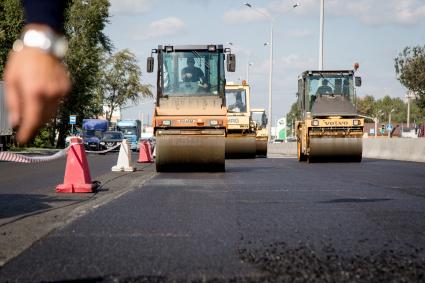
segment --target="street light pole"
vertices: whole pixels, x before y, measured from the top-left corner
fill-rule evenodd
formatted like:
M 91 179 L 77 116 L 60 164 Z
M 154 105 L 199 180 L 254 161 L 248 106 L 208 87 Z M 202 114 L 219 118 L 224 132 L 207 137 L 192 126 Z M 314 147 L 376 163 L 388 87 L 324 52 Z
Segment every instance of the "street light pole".
M 324 32 L 324 0 L 321 0 L 320 15 L 320 30 L 319 49 L 319 70 L 323 70 L 323 50 Z
M 244 5 L 255 10 L 255 11 L 259 13 L 265 17 L 270 21 L 270 40 L 269 45 L 270 49 L 270 53 L 269 78 L 269 97 L 268 114 L 270 118 L 272 118 L 272 87 L 273 65 L 273 25 L 274 19 L 270 15 L 265 13 L 249 4 L 250 3 L 245 3 Z M 268 133 L 268 142 L 271 142 L 271 130 L 272 120 L 273 119 L 268 119 L 267 127 Z
M 269 114 L 271 118 L 272 116 L 272 87 L 273 67 L 273 20 L 271 17 L 270 26 L 270 54 L 269 79 Z M 268 128 L 268 141 L 271 142 L 271 132 L 272 122 L 270 118 Z
M 391 115 L 394 110 L 393 108 L 389 113 L 389 115 L 388 128 L 390 128 L 391 126 Z M 388 138 L 391 138 L 392 127 L 390 131 L 389 129 L 388 132 Z
M 270 56 L 269 61 L 270 59 L 269 74 L 269 107 L 268 112 L 270 119 L 268 119 L 268 142 L 271 142 L 271 137 L 272 113 L 272 94 L 273 72 L 273 47 L 274 49 L 273 42 L 273 32 L 274 18 L 267 13 L 265 13 L 262 11 L 254 7 L 249 3 L 245 3 L 244 5 L 255 10 L 257 12 L 261 14 L 268 19 L 269 19 L 270 23 L 270 43 L 269 41 L 270 49 Z M 299 6 L 301 4 L 297 3 L 293 5 L 293 9 Z

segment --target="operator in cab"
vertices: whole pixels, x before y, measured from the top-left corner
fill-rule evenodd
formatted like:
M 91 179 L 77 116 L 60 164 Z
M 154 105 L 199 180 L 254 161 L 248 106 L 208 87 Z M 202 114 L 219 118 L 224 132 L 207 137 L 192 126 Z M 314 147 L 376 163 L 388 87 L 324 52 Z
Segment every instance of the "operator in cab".
M 199 86 L 205 89 L 206 87 L 207 89 L 208 85 L 206 82 L 205 76 L 203 72 L 200 68 L 196 67 L 195 66 L 195 62 L 194 58 L 190 57 L 188 58 L 187 59 L 187 67 L 183 68 L 181 75 L 183 82 L 199 82 Z
M 322 84 L 317 90 L 317 92 L 316 94 L 322 95 L 331 94 L 333 93 L 333 89 L 329 85 L 328 86 L 329 82 L 327 79 L 323 79 Z
M 242 99 L 241 93 L 239 92 L 237 92 L 235 98 L 235 103 L 234 103 L 228 107 L 230 111 L 235 113 L 246 112 L 246 106 Z

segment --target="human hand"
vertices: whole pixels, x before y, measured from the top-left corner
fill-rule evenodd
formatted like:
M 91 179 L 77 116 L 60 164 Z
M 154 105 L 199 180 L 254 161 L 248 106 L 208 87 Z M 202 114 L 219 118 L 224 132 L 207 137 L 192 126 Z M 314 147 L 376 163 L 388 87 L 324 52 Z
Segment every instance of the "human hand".
M 70 80 L 65 67 L 56 57 L 39 49 L 35 48 L 24 47 L 21 51 L 10 53 L 4 74 L 6 97 L 6 101 L 9 111 L 9 120 L 12 126 L 17 128 L 17 141 L 26 144 L 36 133 L 39 127 L 50 119 L 55 115 L 62 98 L 67 94 L 70 89 Z

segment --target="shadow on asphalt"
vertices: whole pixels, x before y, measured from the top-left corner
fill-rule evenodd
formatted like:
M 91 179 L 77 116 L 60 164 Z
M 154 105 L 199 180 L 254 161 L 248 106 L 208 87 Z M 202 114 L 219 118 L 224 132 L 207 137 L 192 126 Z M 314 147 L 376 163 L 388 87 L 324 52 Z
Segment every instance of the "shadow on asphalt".
M 381 202 L 393 200 L 394 199 L 384 198 L 372 198 L 366 199 L 348 198 L 342 198 L 338 199 L 335 199 L 327 201 L 323 201 L 319 203 L 368 203 Z
M 30 213 L 32 213 L 48 209 L 53 207 L 50 203 L 58 202 L 62 202 L 79 201 L 76 199 L 71 199 L 73 200 L 63 198 L 53 197 L 47 195 L 35 194 L 5 194 L 1 195 L 0 202 L 0 219 L 18 216 Z

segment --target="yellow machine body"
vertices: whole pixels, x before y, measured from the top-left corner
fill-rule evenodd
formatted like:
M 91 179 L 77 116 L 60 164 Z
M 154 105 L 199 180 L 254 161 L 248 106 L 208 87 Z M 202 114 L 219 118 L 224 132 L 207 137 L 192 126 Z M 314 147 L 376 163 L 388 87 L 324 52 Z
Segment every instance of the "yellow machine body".
M 238 84 L 230 83 L 226 85 L 227 124 L 226 148 L 225 153 L 226 158 L 255 158 L 256 154 L 256 136 L 255 131 L 252 130 L 251 125 L 250 100 L 250 87 L 246 83 Z
M 300 111 L 302 115 L 302 119 L 296 122 L 297 146 L 298 161 L 320 162 L 339 161 L 360 162 L 362 158 L 362 140 L 364 124 L 364 119 L 358 116 L 354 105 L 355 97 L 354 80 L 355 76 L 354 72 L 349 70 L 345 71 L 306 71 L 299 78 L 299 83 L 298 94 Z
M 255 132 L 256 136 L 256 154 L 260 156 L 267 156 L 268 133 L 267 130 L 267 117 L 265 111 L 265 109 L 259 108 L 255 108 L 251 109 L 251 114 L 252 120 L 255 114 L 261 116 L 261 119 L 257 121 L 253 120 L 251 126 Z

